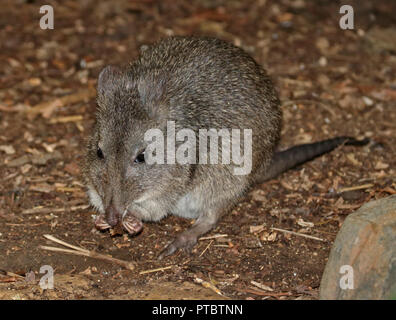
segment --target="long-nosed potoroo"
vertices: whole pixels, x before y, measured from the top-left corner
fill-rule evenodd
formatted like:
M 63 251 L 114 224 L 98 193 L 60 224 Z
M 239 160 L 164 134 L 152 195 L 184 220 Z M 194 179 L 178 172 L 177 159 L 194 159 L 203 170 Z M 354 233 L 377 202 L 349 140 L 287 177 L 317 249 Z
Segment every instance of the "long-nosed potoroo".
M 367 140 L 360 141 L 347 137 L 340 137 L 315 143 L 297 146 L 281 152 L 275 151 L 279 138 L 281 126 L 281 112 L 278 96 L 271 81 L 264 70 L 242 49 L 220 39 L 193 37 L 171 37 L 145 48 L 135 62 L 123 69 L 112 66 L 104 67 L 98 78 L 96 123 L 89 141 L 84 174 L 91 204 L 100 212 L 94 223 L 98 229 L 103 230 L 116 227 L 131 234 L 136 234 L 143 228 L 143 221 L 157 221 L 170 214 L 195 220 L 193 226 L 180 234 L 159 254 L 160 258 L 173 253 L 180 248 L 191 249 L 199 237 L 215 227 L 221 216 L 231 209 L 251 187 L 291 168 L 344 144 L 363 145 Z

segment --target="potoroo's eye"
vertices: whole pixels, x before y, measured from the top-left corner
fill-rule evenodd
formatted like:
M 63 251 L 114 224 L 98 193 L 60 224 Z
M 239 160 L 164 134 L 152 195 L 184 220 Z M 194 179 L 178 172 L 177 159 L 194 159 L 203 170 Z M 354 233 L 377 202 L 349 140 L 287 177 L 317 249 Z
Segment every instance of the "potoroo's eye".
M 144 163 L 145 161 L 145 153 L 144 151 L 142 152 L 135 158 L 134 163 Z
M 104 155 L 101 149 L 101 148 L 98 147 L 97 151 L 97 155 L 99 159 L 104 159 Z

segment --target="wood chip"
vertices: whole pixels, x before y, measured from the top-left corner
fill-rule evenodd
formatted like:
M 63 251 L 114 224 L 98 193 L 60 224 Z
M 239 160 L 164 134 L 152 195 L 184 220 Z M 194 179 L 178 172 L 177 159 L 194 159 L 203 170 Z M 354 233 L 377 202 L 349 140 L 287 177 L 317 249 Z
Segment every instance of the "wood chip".
M 251 233 L 259 233 L 265 230 L 265 225 L 259 225 L 257 226 L 250 226 L 249 231 Z
M 89 89 L 84 89 L 72 94 L 44 102 L 38 104 L 29 109 L 26 110 L 27 113 L 33 115 L 37 114 L 41 114 L 45 118 L 50 118 L 53 112 L 57 109 L 64 106 L 74 104 L 81 101 L 88 100 L 92 98 L 96 95 L 96 90 L 93 88 L 87 88 Z
M 314 223 L 305 221 L 301 218 L 297 220 L 297 224 L 303 227 L 307 227 L 310 228 L 314 227 Z
M 353 153 L 350 153 L 346 154 L 347 159 L 353 164 L 353 165 L 361 167 L 362 165 L 362 163 L 357 160 L 356 159 L 354 154 Z
M 377 161 L 376 166 L 375 164 L 375 168 L 376 170 L 387 169 L 389 166 L 390 165 L 381 161 Z

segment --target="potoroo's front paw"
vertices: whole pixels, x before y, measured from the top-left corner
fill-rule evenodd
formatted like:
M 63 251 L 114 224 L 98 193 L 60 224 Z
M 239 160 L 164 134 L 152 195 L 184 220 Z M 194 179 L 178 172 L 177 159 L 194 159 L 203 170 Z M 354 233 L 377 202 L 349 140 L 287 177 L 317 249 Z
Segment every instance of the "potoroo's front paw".
M 143 226 L 143 224 L 141 220 L 136 217 L 130 212 L 128 211 L 126 215 L 123 217 L 122 221 L 122 225 L 125 230 L 126 231 L 131 235 L 137 234 L 138 233 L 142 230 Z

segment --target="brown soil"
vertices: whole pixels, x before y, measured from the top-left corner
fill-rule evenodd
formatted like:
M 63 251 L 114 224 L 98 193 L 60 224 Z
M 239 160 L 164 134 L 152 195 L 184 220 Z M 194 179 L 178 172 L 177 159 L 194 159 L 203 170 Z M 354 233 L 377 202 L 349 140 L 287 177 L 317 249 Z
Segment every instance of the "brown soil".
M 345 217 L 366 202 L 395 193 L 396 93 L 396 37 L 381 42 L 381 36 L 395 26 L 396 5 L 392 1 L 350 2 L 355 7 L 355 30 L 339 29 L 339 4 L 335 1 L 175 1 L 171 0 L 119 1 L 4 1 L 0 15 L 0 180 L 0 299 L 289 299 L 316 299 L 321 278 L 332 243 Z M 199 241 L 191 255 L 180 252 L 161 261 L 157 260 L 158 253 L 176 234 L 192 223 L 181 218 L 169 217 L 158 223 L 147 223 L 142 233 L 135 237 L 113 236 L 93 229 L 92 210 L 74 208 L 88 204 L 81 178 L 81 162 L 84 152 L 84 144 L 94 120 L 95 100 L 90 91 L 83 92 L 84 98 L 56 107 L 55 100 L 95 86 L 98 73 L 107 64 L 126 64 L 136 58 L 139 46 L 173 34 L 183 35 L 202 34 L 220 37 L 243 47 L 261 64 L 267 68 L 277 85 L 283 105 L 284 119 L 281 147 L 343 135 L 371 138 L 374 142 L 365 147 L 342 147 L 254 189 L 207 236 L 226 234 L 221 238 Z M 43 238 L 43 234 L 50 234 L 69 243 L 125 260 L 137 262 L 135 270 L 129 272 L 118 265 L 91 258 L 41 250 L 40 245 L 59 246 Z M 42 290 L 36 280 L 30 282 L 13 274 L 24 276 L 31 270 L 40 279 L 39 269 L 42 265 L 51 265 L 55 271 L 55 290 Z M 55 10 L 55 30 L 39 29 L 39 6 L 50 3 Z M 323 241 L 272 231 L 271 226 L 317 237 Z M 193 281 L 198 277 L 219 289 L 223 296 Z M 51 102 L 37 114 L 24 112 L 45 101 Z M 273 291 L 259 289 L 252 281 L 271 287 Z M 343 188 L 367 185 L 361 189 L 343 192 Z M 145 270 L 169 267 L 165 270 L 141 274 Z

